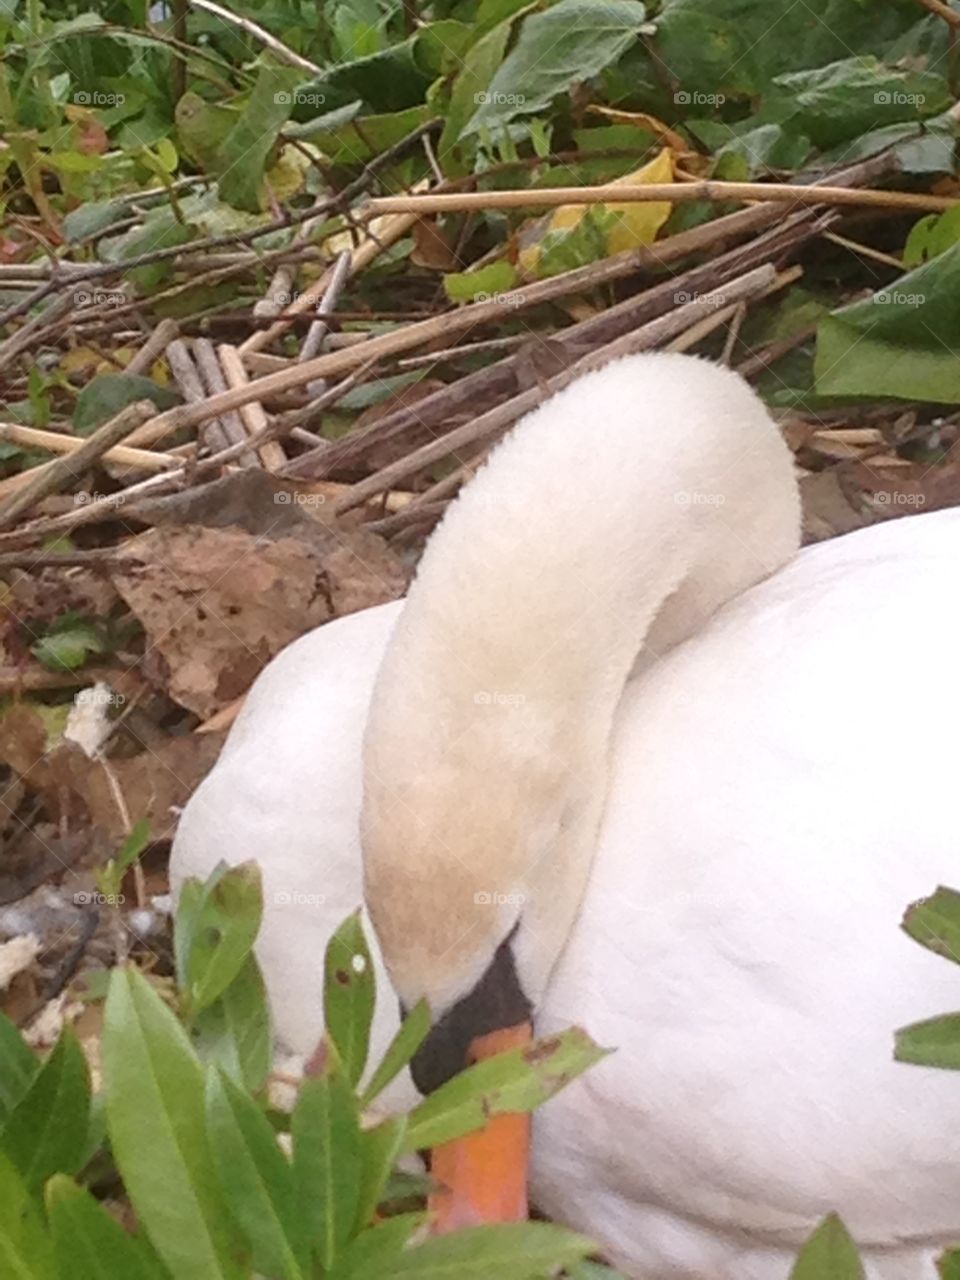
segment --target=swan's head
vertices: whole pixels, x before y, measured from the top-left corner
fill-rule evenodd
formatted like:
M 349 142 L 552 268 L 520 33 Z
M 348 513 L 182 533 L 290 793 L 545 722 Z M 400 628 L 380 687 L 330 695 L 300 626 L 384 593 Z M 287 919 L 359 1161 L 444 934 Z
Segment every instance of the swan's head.
M 578 907 L 589 869 L 594 821 L 603 792 L 603 778 L 594 779 L 580 752 L 581 769 L 536 733 L 534 708 L 527 704 L 492 703 L 471 717 L 469 733 L 459 745 L 448 740 L 441 727 L 430 756 L 387 763 L 392 748 L 368 734 L 363 834 L 366 899 L 394 987 L 406 1009 L 426 998 L 435 1026 L 413 1063 L 414 1080 L 423 1091 L 433 1089 L 465 1066 L 474 1040 L 529 1021 L 539 1004 Z M 513 718 L 512 733 L 502 722 Z

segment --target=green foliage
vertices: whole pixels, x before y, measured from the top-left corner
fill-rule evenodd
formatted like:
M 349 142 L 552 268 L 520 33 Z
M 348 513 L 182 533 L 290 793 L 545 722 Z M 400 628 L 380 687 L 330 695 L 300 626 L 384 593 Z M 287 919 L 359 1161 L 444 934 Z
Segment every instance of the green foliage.
M 527 1061 L 510 1054 L 482 1065 L 494 1071 L 465 1073 L 432 1111 L 390 1117 L 367 1129 L 360 1124 L 363 1108 L 412 1057 L 430 1023 L 422 1004 L 405 1023 L 362 1094 L 357 1090 L 365 1068 L 375 995 L 372 964 L 358 914 L 346 919 L 330 941 L 324 967 L 328 1029 L 289 1118 L 271 1109 L 262 1089 L 270 1066 L 270 1040 L 256 1050 L 258 1070 L 248 1072 L 252 1016 L 268 1027 L 262 980 L 252 949 L 262 910 L 258 870 L 250 864 L 184 885 L 176 925 L 177 990 L 130 967 L 110 974 L 102 1048 L 105 1090 L 93 1099 L 84 1054 L 68 1030 L 44 1064 L 39 1063 L 10 1023 L 0 1017 L 0 1274 L 19 1280 L 273 1280 L 381 1280 L 385 1277 L 547 1277 L 589 1255 L 591 1243 L 549 1223 L 486 1228 L 410 1244 L 423 1212 L 389 1215 L 397 1156 L 436 1135 L 462 1133 L 483 1123 L 487 1106 L 529 1110 L 600 1053 L 577 1031 L 537 1046 Z M 94 1154 L 101 1184 L 105 1161 L 112 1161 L 140 1226 L 133 1236 L 106 1211 L 84 1179 Z M 117 874 L 141 851 L 148 833 L 135 831 L 116 861 Z M 105 1105 L 107 1134 L 95 1122 L 99 1104 Z M 277 1137 L 288 1126 L 291 1154 Z
M 864 1271 L 855 1245 L 841 1220 L 834 1214 L 830 1214 L 819 1226 L 804 1246 L 790 1275 L 790 1280 L 864 1280 Z
M 80 668 L 93 656 L 107 652 L 108 645 L 102 629 L 94 622 L 73 612 L 63 615 L 48 627 L 41 639 L 31 646 L 31 651 L 41 664 L 53 671 L 74 670 Z

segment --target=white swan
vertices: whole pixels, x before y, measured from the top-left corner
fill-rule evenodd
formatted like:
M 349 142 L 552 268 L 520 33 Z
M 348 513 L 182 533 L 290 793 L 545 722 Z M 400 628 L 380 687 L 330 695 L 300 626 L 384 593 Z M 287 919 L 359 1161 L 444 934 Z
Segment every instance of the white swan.
M 547 1213 L 595 1236 L 631 1277 L 785 1280 L 797 1248 L 826 1211 L 841 1212 L 876 1280 L 934 1280 L 936 1255 L 960 1236 L 960 1078 L 892 1061 L 894 1028 L 960 1005 L 957 969 L 910 942 L 897 928 L 904 906 L 942 882 L 960 881 L 954 760 L 960 717 L 958 676 L 960 512 L 939 513 L 886 524 L 796 553 L 799 512 L 790 456 L 760 402 L 737 376 L 689 356 L 631 357 L 581 379 L 523 420 L 449 512 L 430 544 L 406 606 L 388 605 L 326 625 L 292 644 L 259 678 L 217 765 L 186 808 L 173 852 L 173 878 L 205 873 L 219 860 L 258 859 L 265 873 L 266 914 L 259 946 L 281 1039 L 307 1053 L 321 1030 L 322 951 L 330 931 L 361 898 L 361 737 L 369 714 L 363 823 L 368 899 L 401 998 L 427 997 L 438 1016 L 467 998 L 505 940 L 541 1033 L 577 1022 L 617 1051 L 545 1107 L 534 1122 L 532 1197 Z M 394 1002 L 384 993 L 373 1038 L 381 1048 L 396 1024 Z

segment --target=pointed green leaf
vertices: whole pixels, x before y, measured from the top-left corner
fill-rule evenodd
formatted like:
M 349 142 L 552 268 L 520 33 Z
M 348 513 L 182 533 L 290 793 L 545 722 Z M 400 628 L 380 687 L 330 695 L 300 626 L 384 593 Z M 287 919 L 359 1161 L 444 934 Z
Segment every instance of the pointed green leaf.
M 790 1274 L 790 1280 L 864 1280 L 864 1271 L 855 1245 L 840 1218 L 835 1214 L 830 1214 L 819 1226 L 803 1247 Z
M 318 1245 L 320 1264 L 329 1269 L 349 1237 L 357 1217 L 361 1173 L 360 1130 L 355 1098 L 333 1044 L 324 1039 L 325 1057 L 319 1074 L 304 1081 L 291 1118 L 295 1170 L 300 1208 L 311 1239 Z
M 363 1073 L 367 1060 L 375 997 L 373 964 L 358 911 L 343 922 L 329 941 L 325 954 L 324 1007 L 326 1031 L 334 1042 L 350 1083 L 355 1085 Z
M 191 1023 L 190 1034 L 195 1048 L 203 1063 L 217 1063 L 235 1080 L 252 1092 L 258 1091 L 264 1084 L 272 1066 L 273 1048 L 271 1020 L 264 982 L 255 955 L 251 953 L 219 999 L 198 1013 Z
M 39 1208 L 15 1167 L 0 1150 L 0 1275 L 6 1280 L 58 1280 L 51 1243 L 45 1231 Z
M 571 1028 L 559 1035 L 540 1040 L 529 1046 L 510 1050 L 474 1065 L 442 1085 L 411 1112 L 403 1146 L 408 1151 L 436 1145 L 481 1128 L 492 1115 L 532 1111 L 608 1053 L 579 1028 Z
M 952 1250 L 945 1253 L 939 1258 L 937 1263 L 939 1277 L 943 1280 L 960 1280 L 960 1250 Z
M 85 385 L 77 398 L 73 415 L 73 424 L 79 434 L 88 434 L 133 403 L 146 399 L 153 401 L 159 410 L 166 410 L 179 402 L 179 395 L 143 376 L 125 373 L 104 373 L 97 375 Z
M 206 1106 L 210 1142 L 225 1201 L 238 1230 L 250 1246 L 255 1269 L 267 1275 L 299 1280 L 303 1276 L 307 1257 L 306 1239 L 296 1200 L 294 1175 L 290 1164 L 280 1150 L 274 1130 L 256 1103 L 217 1068 L 211 1068 L 207 1075 Z
M 908 935 L 935 953 L 960 963 L 960 892 L 939 886 L 930 897 L 922 899 L 907 909 L 901 926 Z
M 89 1072 L 84 1054 L 71 1030 L 67 1028 L 62 1033 L 53 1051 L 34 1078 L 28 1090 L 10 1113 L 0 1139 L 4 1151 L 17 1167 L 30 1190 L 39 1191 L 46 1179 L 56 1172 L 77 1172 L 81 1166 L 86 1153 L 90 1108 Z
M 25 1093 L 40 1066 L 40 1062 L 26 1044 L 13 1022 L 0 1012 L 0 1124 Z
M 361 1169 L 359 1199 L 355 1230 L 359 1232 L 369 1225 L 380 1202 L 402 1145 L 407 1123 L 406 1116 L 400 1115 L 388 1119 L 361 1134 Z
M 596 1251 L 597 1246 L 589 1240 L 551 1223 L 529 1222 L 468 1228 L 446 1235 L 429 1238 L 415 1248 L 408 1249 L 392 1263 L 382 1267 L 376 1274 L 376 1280 L 489 1280 L 492 1275 L 499 1280 L 539 1280 L 561 1266 L 575 1262 Z M 374 1280 L 373 1273 L 363 1276 L 363 1280 Z
M 45 1195 L 49 1222 L 61 1276 L 76 1280 L 144 1280 L 167 1280 L 169 1274 L 144 1238 L 131 1236 L 90 1194 L 65 1175 L 58 1174 L 48 1182 Z
M 422 999 L 405 1018 L 378 1065 L 361 1097 L 361 1109 L 365 1109 L 409 1063 L 428 1034 L 431 1023 L 429 1007 Z
M 293 101 L 292 89 L 302 77 L 290 69 L 263 64 L 248 103 L 240 118 L 227 135 L 217 152 L 215 166 L 220 176 L 218 187 L 220 196 L 226 203 L 251 212 L 258 212 L 261 208 L 264 168 L 282 127 L 291 113 Z
M 235 1248 L 227 1234 L 224 1207 L 209 1152 L 205 1127 L 203 1072 L 176 1017 L 142 975 L 132 968 L 113 971 L 105 1012 L 103 1050 L 108 1126 L 113 1152 L 132 1203 L 152 1243 L 177 1280 L 224 1280 L 239 1274 L 234 1260 Z
M 336 1267 L 329 1274 L 326 1280 L 379 1280 L 387 1271 L 390 1265 L 397 1261 L 405 1249 L 413 1232 L 426 1220 L 426 1213 L 409 1213 L 392 1216 L 374 1227 L 360 1233 L 343 1251 Z
M 898 1030 L 895 1037 L 895 1057 L 898 1061 L 934 1067 L 960 1070 L 960 1014 L 949 1014 L 912 1024 Z
M 219 998 L 238 974 L 252 951 L 262 916 L 262 893 L 259 867 L 253 861 L 230 869 L 220 863 L 199 892 L 184 886 L 176 927 L 177 933 L 176 946 L 179 980 L 186 990 L 192 1013 L 205 1008 Z

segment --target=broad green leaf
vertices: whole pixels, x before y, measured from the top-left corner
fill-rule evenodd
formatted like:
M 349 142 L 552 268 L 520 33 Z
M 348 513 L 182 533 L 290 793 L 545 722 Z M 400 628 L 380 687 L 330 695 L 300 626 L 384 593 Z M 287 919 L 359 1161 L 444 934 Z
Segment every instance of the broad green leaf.
M 144 1238 L 130 1236 L 90 1193 L 64 1174 L 58 1174 L 47 1183 L 45 1196 L 49 1223 L 61 1276 L 76 1280 L 165 1280 L 170 1276 Z
M 229 869 L 222 864 L 211 874 L 197 902 L 192 896 L 187 902 L 191 916 L 188 933 L 183 932 L 187 922 L 178 915 L 178 965 L 180 980 L 188 995 L 192 1011 L 203 1009 L 218 999 L 237 975 L 252 951 L 262 916 L 262 895 L 260 869 L 255 863 L 249 862 Z
M 401 1257 L 413 1232 L 427 1219 L 425 1213 L 409 1213 L 392 1216 L 376 1226 L 361 1233 L 344 1249 L 336 1266 L 327 1276 L 327 1280 L 378 1280 L 386 1274 L 387 1269 Z
M 889 43 L 916 23 L 918 17 L 909 4 L 859 4 L 844 0 L 822 0 L 813 22 L 803 5 L 778 7 L 774 21 L 767 5 L 739 0 L 665 0 L 657 15 L 657 50 L 670 74 L 682 87 L 704 94 L 724 93 L 728 97 L 752 97 L 763 93 L 777 75 L 818 67 L 849 57 L 851 50 L 861 54 L 882 54 Z
M 369 1225 L 380 1202 L 402 1145 L 407 1123 L 406 1116 L 400 1115 L 388 1119 L 361 1133 L 361 1170 L 358 1209 L 354 1231 L 359 1232 Z
M 513 263 L 503 259 L 485 265 L 473 270 L 446 274 L 443 278 L 444 288 L 449 299 L 454 302 L 471 302 L 475 300 L 483 301 L 497 294 L 508 291 L 515 286 L 518 278 L 517 270 Z
M 908 907 L 901 926 L 907 934 L 926 948 L 960 964 L 960 893 L 940 885 L 932 895 Z
M 960 205 L 941 214 L 932 214 L 923 218 L 911 229 L 903 253 L 904 264 L 909 267 L 918 265 L 940 255 L 955 245 L 960 239 Z
M 304 1080 L 291 1119 L 299 1207 L 310 1236 L 318 1249 L 321 1265 L 330 1268 L 350 1236 L 357 1217 L 361 1174 L 360 1131 L 355 1099 L 333 1044 L 324 1038 L 322 1051 L 324 1057 L 319 1074 Z
M 415 1108 L 408 1118 L 409 1123 L 403 1146 L 408 1151 L 433 1146 L 481 1128 L 493 1115 L 532 1111 L 607 1054 L 580 1028 L 572 1028 L 557 1035 L 536 1042 L 524 1048 L 513 1049 L 476 1064 L 445 1083 Z
M 102 635 L 93 623 L 74 614 L 62 618 L 52 625 L 41 639 L 31 646 L 31 651 L 41 664 L 53 671 L 76 670 L 93 656 L 104 652 L 106 647 Z
M 60 1280 L 55 1264 L 52 1247 L 43 1224 L 39 1208 L 16 1168 L 0 1149 L 0 1274 L 6 1280 Z
M 818 328 L 815 368 L 817 394 L 831 396 L 867 396 L 872 400 L 885 396 L 940 403 L 960 402 L 960 242 L 930 262 L 924 263 L 875 295 L 834 312 L 823 320 Z
M 90 1110 L 89 1072 L 84 1054 L 71 1030 L 65 1029 L 49 1057 L 34 1077 L 27 1091 L 12 1110 L 0 1136 L 0 1145 L 18 1169 L 30 1190 L 38 1192 L 46 1179 L 56 1172 L 76 1172 L 81 1167 L 86 1150 Z
M 324 980 L 324 1010 L 326 1031 L 335 1044 L 348 1079 L 355 1086 L 363 1073 L 367 1060 L 375 997 L 373 964 L 364 933 L 359 910 L 343 922 L 329 941 L 325 955 Z
M 107 1096 L 108 1127 L 114 1156 L 137 1215 L 152 1243 L 177 1280 L 230 1280 L 240 1274 L 235 1260 L 235 1245 L 226 1234 L 226 1216 L 206 1138 L 203 1072 L 176 1017 L 142 975 L 133 968 L 113 971 L 106 1007 L 102 1050 Z
M 280 1150 L 274 1130 L 256 1103 L 215 1067 L 207 1075 L 206 1106 L 209 1139 L 225 1200 L 239 1234 L 245 1238 L 251 1249 L 254 1267 L 264 1274 L 290 1280 L 301 1280 L 307 1260 L 306 1238 L 296 1199 L 294 1174 L 290 1164 Z
M 431 1023 L 429 1008 L 425 1001 L 421 999 L 406 1017 L 388 1047 L 361 1096 L 361 1108 L 366 1108 L 409 1063 L 429 1032 Z
M 376 1274 L 376 1280 L 470 1280 L 489 1280 L 493 1275 L 499 1280 L 539 1280 L 561 1266 L 575 1262 L 596 1251 L 597 1246 L 589 1240 L 551 1223 L 527 1222 L 469 1228 L 447 1235 L 429 1238 L 417 1247 L 405 1250 L 392 1264 L 386 1264 Z M 371 1272 L 362 1280 L 375 1280 Z
M 416 35 L 371 55 L 341 62 L 320 80 L 304 86 L 297 92 L 308 94 L 318 89 L 326 97 L 326 105 L 333 107 L 358 98 L 363 100 L 374 113 L 395 113 L 423 104 L 432 77 L 418 65 L 415 57 Z
M 40 1067 L 39 1061 L 26 1044 L 13 1022 L 0 1012 L 0 1126 L 10 1111 L 23 1097 Z
M 123 408 L 140 400 L 151 399 L 160 411 L 179 403 L 179 396 L 145 377 L 126 373 L 106 373 L 97 375 L 83 388 L 77 399 L 73 415 L 73 425 L 80 434 L 88 434 L 120 412 Z
M 453 86 L 444 129 L 438 144 L 437 154 L 441 164 L 447 165 L 449 154 L 459 141 L 466 125 L 476 110 L 479 93 L 486 92 L 503 60 L 503 56 L 513 25 L 512 16 L 485 34 L 470 50 L 463 62 L 462 68 Z
M 855 1244 L 838 1216 L 831 1213 L 819 1226 L 803 1247 L 790 1274 L 790 1280 L 864 1280 L 864 1273 Z
M 529 14 L 523 21 L 518 41 L 501 65 L 486 89 L 482 100 L 462 132 L 472 134 L 484 128 L 497 129 L 520 115 L 534 114 L 550 104 L 555 97 L 569 92 L 571 82 L 589 79 L 616 62 L 635 39 L 645 20 L 645 8 L 638 0 L 608 0 L 600 7 L 588 0 L 560 0 L 548 10 Z
M 960 1070 L 960 1014 L 948 1014 L 912 1024 L 897 1031 L 895 1038 L 895 1056 L 898 1061 L 947 1069 Z
M 255 955 L 251 953 L 221 996 L 212 1004 L 203 1009 L 191 1020 L 190 1033 L 195 1049 L 203 1062 L 217 1064 L 233 1079 L 244 1084 L 249 1091 L 256 1092 L 262 1087 L 271 1069 L 273 1049 L 270 1012 L 264 982 Z
M 242 115 L 224 139 L 217 153 L 218 188 L 221 198 L 229 204 L 248 211 L 258 212 L 263 204 L 263 176 L 267 161 L 274 147 L 280 131 L 290 114 L 293 101 L 291 90 L 296 81 L 289 68 L 279 68 L 265 64 L 261 68 L 254 90 Z
M 98 244 L 98 253 L 108 261 L 123 261 L 164 248 L 170 248 L 187 243 L 194 237 L 191 228 L 180 221 L 170 207 L 161 207 L 151 211 L 143 223 L 117 236 L 102 239 Z M 156 288 L 173 274 L 173 265 L 168 259 L 126 270 L 125 276 L 136 289 L 145 294 Z
M 960 1250 L 952 1250 L 944 1253 L 937 1261 L 939 1277 L 943 1280 L 960 1280 Z

